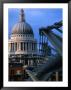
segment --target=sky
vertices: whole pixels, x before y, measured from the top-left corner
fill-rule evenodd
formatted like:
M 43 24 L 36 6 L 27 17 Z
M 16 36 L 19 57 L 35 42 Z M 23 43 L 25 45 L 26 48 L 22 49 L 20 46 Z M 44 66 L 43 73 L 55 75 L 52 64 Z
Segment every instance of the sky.
M 25 15 L 25 19 L 28 24 L 30 24 L 33 30 L 35 39 L 37 39 L 38 43 L 39 41 L 39 28 L 44 27 L 48 27 L 46 26 L 52 25 L 56 22 L 57 22 L 63 19 L 63 17 L 62 12 L 63 12 L 61 8 L 54 8 L 56 9 L 51 8 L 47 9 L 46 7 L 46 9 L 40 8 L 42 9 L 36 8 L 35 9 L 31 8 L 33 9 L 29 8 L 28 9 L 24 9 Z M 9 21 L 8 25 L 9 35 L 11 34 L 13 26 L 18 22 L 19 22 L 19 19 L 20 9 L 13 8 L 9 8 L 8 11 L 8 23 Z M 57 30 L 53 30 L 57 33 L 59 33 L 55 31 Z

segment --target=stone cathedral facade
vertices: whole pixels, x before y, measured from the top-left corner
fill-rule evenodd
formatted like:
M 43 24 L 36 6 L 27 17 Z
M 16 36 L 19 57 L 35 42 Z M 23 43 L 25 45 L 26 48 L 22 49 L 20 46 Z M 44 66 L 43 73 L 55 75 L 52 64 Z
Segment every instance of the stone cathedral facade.
M 31 25 L 27 23 L 25 19 L 25 14 L 23 9 L 21 9 L 20 12 L 19 19 L 18 23 L 15 24 L 12 30 L 12 32 L 10 38 L 8 42 L 8 44 L 9 50 L 8 48 L 9 52 L 9 80 L 18 80 L 17 75 L 19 75 L 21 77 L 20 75 L 22 74 L 23 66 L 26 66 L 24 65 L 29 66 L 34 66 L 35 65 L 37 60 L 35 60 L 37 57 L 36 58 L 37 54 L 37 42 L 35 38 L 34 39 L 34 34 L 31 26 L 29 26 Z M 39 64 L 39 59 L 38 62 Z

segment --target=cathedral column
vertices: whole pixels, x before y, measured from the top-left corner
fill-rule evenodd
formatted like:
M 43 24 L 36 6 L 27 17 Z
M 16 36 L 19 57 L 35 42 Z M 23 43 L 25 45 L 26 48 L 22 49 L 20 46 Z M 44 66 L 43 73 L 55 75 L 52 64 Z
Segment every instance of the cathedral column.
M 33 46 L 34 44 L 33 41 L 31 47 L 32 45 L 32 52 L 33 50 Z
M 25 41 L 25 49 L 27 52 L 27 43 Z
M 23 49 L 25 52 L 25 42 L 23 42 Z
M 27 52 L 28 50 L 28 41 L 27 43 Z
M 16 51 L 15 42 L 14 44 L 14 51 Z
M 29 41 L 28 43 L 28 52 L 29 50 Z
M 18 50 L 18 42 L 17 44 L 17 52 Z
M 16 46 L 14 42 L 14 52 L 15 50 L 16 52 L 16 47 L 15 46 Z
M 24 41 L 23 43 L 23 51 L 24 49 Z
M 19 41 L 17 44 L 17 51 L 19 51 Z
M 27 48 L 26 47 L 27 46 L 25 41 L 25 50 L 25 52 Z
M 34 51 L 36 51 L 36 47 L 37 47 L 35 42 L 34 45 Z
M 14 52 L 14 43 L 12 43 L 12 52 Z
M 19 41 L 19 52 L 21 49 L 21 43 Z
M 31 42 L 29 42 L 29 51 L 31 51 Z
M 21 49 L 21 41 L 20 43 L 20 51 Z
M 30 41 L 30 51 L 32 51 L 32 43 Z

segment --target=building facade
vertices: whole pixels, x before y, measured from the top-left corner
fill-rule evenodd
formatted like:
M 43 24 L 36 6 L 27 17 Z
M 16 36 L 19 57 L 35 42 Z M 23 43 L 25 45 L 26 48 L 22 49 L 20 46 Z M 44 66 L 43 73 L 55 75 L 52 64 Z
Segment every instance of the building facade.
M 25 10 L 21 9 L 20 14 L 19 20 L 20 19 L 18 23 L 14 25 L 13 29 L 12 30 L 11 38 L 9 40 L 9 56 L 15 56 L 13 55 L 17 56 L 17 54 L 19 58 L 20 57 L 24 55 L 25 56 L 36 55 L 37 53 L 37 42 L 35 38 L 34 40 L 34 34 L 32 29 L 30 25 L 26 22 L 25 17 L 24 11 Z M 24 61 L 21 60 L 21 61 L 19 61 L 20 62 L 22 61 L 23 63 Z
M 8 47 L 9 53 L 8 52 L 9 58 L 9 76 L 10 78 L 8 79 L 13 80 L 17 80 L 17 78 L 15 79 L 13 78 L 17 75 L 15 74 L 19 74 L 20 75 L 23 68 L 23 67 L 28 66 L 26 67 L 31 66 L 35 66 L 36 61 L 35 61 L 37 53 L 37 42 L 35 38 L 34 39 L 34 34 L 31 26 L 26 22 L 25 18 L 25 14 L 23 9 L 21 9 L 20 12 L 19 18 L 19 22 L 15 24 L 12 30 L 12 32 L 10 38 L 8 42 L 8 45 L 9 49 Z

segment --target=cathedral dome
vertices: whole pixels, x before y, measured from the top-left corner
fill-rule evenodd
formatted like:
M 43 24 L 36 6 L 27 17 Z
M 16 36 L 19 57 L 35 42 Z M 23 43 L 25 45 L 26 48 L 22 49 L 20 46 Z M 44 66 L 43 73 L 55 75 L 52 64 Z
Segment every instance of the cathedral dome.
M 23 9 L 21 9 L 20 16 L 20 21 L 16 24 L 14 26 L 12 30 L 12 34 L 33 34 L 33 31 L 31 27 L 27 22 L 26 24 L 25 17 Z
M 12 34 L 33 34 L 33 31 L 31 27 L 28 23 L 24 22 L 20 22 L 16 24 L 15 24 L 12 30 Z

